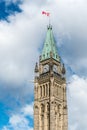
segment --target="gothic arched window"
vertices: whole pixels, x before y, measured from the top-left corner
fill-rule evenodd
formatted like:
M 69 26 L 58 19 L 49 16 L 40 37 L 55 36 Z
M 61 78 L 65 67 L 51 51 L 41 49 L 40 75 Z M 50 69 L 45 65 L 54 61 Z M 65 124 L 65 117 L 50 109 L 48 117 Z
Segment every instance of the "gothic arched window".
M 41 106 L 41 115 L 44 115 L 45 107 L 42 103 Z
M 37 105 L 34 106 L 35 112 L 35 114 L 38 115 L 39 113 L 39 109 Z

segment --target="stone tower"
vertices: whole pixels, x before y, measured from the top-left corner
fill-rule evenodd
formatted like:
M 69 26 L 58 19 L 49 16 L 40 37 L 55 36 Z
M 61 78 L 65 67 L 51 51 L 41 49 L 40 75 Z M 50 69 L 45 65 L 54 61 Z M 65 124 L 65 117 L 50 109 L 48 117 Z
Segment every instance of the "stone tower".
M 59 56 L 57 50 L 56 44 L 53 36 L 52 27 L 50 24 L 47 28 L 47 33 L 43 48 L 42 53 L 39 59 L 39 63 L 36 63 L 35 70 L 35 76 L 34 99 L 34 130 L 68 130 L 68 126 L 67 109 L 67 105 L 66 90 L 66 86 L 65 69 L 64 64 L 62 64 Z

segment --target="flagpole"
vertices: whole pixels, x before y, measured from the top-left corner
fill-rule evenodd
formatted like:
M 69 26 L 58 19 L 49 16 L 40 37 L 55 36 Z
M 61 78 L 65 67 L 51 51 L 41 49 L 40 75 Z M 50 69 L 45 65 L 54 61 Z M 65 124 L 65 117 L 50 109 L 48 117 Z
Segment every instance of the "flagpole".
M 51 19 L 49 14 L 49 25 L 51 25 Z
M 51 23 L 50 12 L 46 11 L 42 11 L 42 14 L 47 16 L 48 18 L 49 16 L 49 25 L 51 25 Z
M 48 15 L 47 15 L 49 19 L 49 27 L 51 24 L 51 15 L 49 11 L 48 10 Z

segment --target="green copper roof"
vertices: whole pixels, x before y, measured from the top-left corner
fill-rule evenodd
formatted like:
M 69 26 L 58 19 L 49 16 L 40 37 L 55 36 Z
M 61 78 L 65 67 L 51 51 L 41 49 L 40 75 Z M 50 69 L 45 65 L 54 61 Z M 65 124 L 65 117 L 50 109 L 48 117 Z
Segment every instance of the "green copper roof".
M 53 34 L 52 30 L 52 26 L 50 24 L 49 27 L 47 29 L 47 33 L 46 38 L 42 52 L 41 59 L 41 61 L 48 59 L 52 57 L 54 59 L 58 61 L 60 61 L 60 58 L 58 54 L 56 45 Z

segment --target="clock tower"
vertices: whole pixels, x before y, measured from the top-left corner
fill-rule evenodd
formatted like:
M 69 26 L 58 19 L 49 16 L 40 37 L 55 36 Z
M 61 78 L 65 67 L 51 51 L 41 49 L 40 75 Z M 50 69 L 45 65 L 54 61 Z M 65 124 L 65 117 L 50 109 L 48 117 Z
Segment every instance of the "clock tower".
M 58 53 L 56 45 L 53 34 L 52 27 L 50 24 L 47 28 L 47 32 L 46 37 L 43 48 L 42 53 L 39 59 L 39 63 L 36 63 L 35 68 L 35 74 L 34 98 L 34 130 L 68 130 L 68 123 L 67 110 L 67 106 L 66 87 L 66 80 L 65 73 L 66 73 L 65 69 L 64 64 L 61 63 L 60 57 Z

